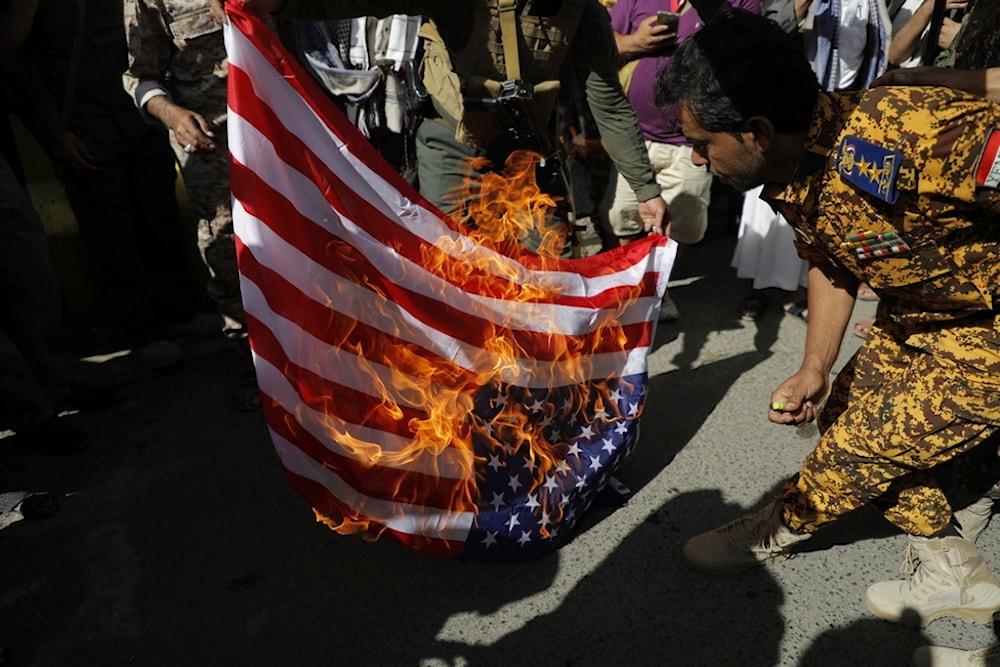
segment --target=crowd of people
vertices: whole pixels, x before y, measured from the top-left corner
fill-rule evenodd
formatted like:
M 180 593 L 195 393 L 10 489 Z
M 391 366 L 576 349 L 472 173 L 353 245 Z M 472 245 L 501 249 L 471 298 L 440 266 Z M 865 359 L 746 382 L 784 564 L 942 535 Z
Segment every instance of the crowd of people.
M 871 612 L 890 621 L 927 623 L 946 615 L 987 623 L 1000 608 L 1000 584 L 976 546 L 1000 489 L 997 284 L 1000 201 L 1000 15 L 989 0 L 617 0 L 505 0 L 461 3 L 439 0 L 244 0 L 247 8 L 264 16 L 337 102 L 426 199 L 461 222 L 477 178 L 522 149 L 544 154 L 536 173 L 555 194 L 584 207 L 558 206 L 549 219 L 513 239 L 532 251 L 570 257 L 581 219 L 590 219 L 609 251 L 648 234 L 666 234 L 684 246 L 703 239 L 719 184 L 745 194 L 733 267 L 753 284 L 738 313 L 749 320 L 765 316 L 770 289 L 780 291 L 785 312 L 807 323 L 807 340 L 801 370 L 776 388 L 766 409 L 775 424 L 818 423 L 821 435 L 815 449 L 768 507 L 687 541 L 683 557 L 694 570 L 727 575 L 785 559 L 818 529 L 865 505 L 874 505 L 905 534 L 916 557 L 907 580 L 873 583 L 865 598 Z M 223 0 L 0 0 L 0 98 L 48 152 L 65 189 L 98 286 L 102 327 L 149 369 L 163 370 L 184 362 L 175 335 L 225 336 L 244 363 L 232 397 L 241 410 L 260 408 L 242 306 L 229 192 Z M 1 128 L 0 243 L 0 425 L 45 453 L 74 454 L 91 440 L 58 416 L 64 408 L 99 409 L 115 402 L 114 390 L 74 382 L 64 343 L 61 298 L 41 222 L 29 199 L 9 126 Z M 829 380 L 857 298 L 879 299 L 877 318 L 854 327 L 866 340 L 845 368 Z M 178 171 L 190 199 L 207 280 L 200 286 L 191 275 L 175 187 Z M 51 497 L 19 493 L 0 498 L 2 514 L 41 517 L 56 511 Z M 968 654 L 930 647 L 913 657 L 916 664 L 981 664 L 998 649 Z M 680 320 L 676 305 L 666 295 L 659 319 Z M 585 160 L 587 151 L 606 152 L 609 161 Z

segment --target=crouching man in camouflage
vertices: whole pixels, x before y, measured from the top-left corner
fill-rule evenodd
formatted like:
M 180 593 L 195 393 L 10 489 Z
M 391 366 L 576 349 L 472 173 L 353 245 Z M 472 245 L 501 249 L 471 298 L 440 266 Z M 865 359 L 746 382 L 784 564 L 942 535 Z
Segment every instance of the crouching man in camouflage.
M 745 190 L 763 183 L 763 196 L 795 228 L 798 253 L 810 262 L 808 335 L 802 367 L 771 394 L 769 419 L 778 424 L 798 424 L 818 419 L 821 437 L 799 472 L 787 481 L 778 499 L 763 510 L 691 539 L 684 547 L 685 560 L 696 570 L 714 574 L 735 574 L 757 565 L 779 561 L 821 527 L 866 504 L 875 504 L 889 521 L 907 533 L 920 562 L 909 581 L 876 583 L 867 593 L 868 608 L 885 619 L 901 620 L 906 609 L 916 611 L 922 624 L 946 614 L 986 623 L 1000 607 L 1000 586 L 970 538 L 986 524 L 977 504 L 967 505 L 997 479 L 1000 414 L 1000 196 L 1000 104 L 942 87 L 889 87 L 833 94 L 822 92 L 805 57 L 777 25 L 757 16 L 738 13 L 713 21 L 680 47 L 658 78 L 658 104 L 678 103 L 684 133 L 693 145 L 695 164 L 707 164 L 720 179 Z M 881 297 L 875 329 L 828 389 L 828 380 L 850 318 L 859 283 L 868 283 Z M 986 463 L 981 487 L 969 464 L 973 459 Z M 964 502 L 954 492 L 961 486 L 969 494 Z

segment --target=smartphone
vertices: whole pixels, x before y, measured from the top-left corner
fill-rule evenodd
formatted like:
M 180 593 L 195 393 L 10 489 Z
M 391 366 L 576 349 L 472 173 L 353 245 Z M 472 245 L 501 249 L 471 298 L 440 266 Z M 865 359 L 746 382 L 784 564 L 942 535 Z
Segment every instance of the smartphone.
M 677 31 L 679 19 L 679 14 L 674 12 L 664 11 L 657 11 L 657 23 L 660 25 L 666 25 L 670 27 L 673 32 Z

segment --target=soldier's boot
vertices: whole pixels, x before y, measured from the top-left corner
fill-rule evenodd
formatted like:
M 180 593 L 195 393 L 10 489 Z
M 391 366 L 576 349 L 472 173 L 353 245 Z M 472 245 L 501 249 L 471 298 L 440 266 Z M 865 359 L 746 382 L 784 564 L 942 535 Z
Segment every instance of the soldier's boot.
M 969 651 L 951 648 L 931 646 L 921 646 L 914 652 L 911 662 L 911 667 L 1000 667 L 1000 644 L 995 644 L 988 647 Z
M 755 566 L 782 561 L 789 557 L 793 546 L 809 538 L 810 534 L 793 532 L 783 522 L 779 505 L 776 501 L 762 509 L 690 539 L 684 546 L 683 555 L 686 562 L 692 569 L 708 574 L 735 575 Z
M 865 596 L 866 605 L 875 615 L 888 620 L 922 627 L 941 616 L 952 616 L 979 623 L 990 623 L 995 612 L 1000 611 L 1000 585 L 973 543 L 961 537 L 928 538 L 911 536 L 904 556 L 903 573 L 909 576 L 904 580 L 879 582 L 869 587 Z
M 992 514 L 994 498 L 984 497 L 964 508 L 953 513 L 953 522 L 956 526 L 960 535 L 971 542 L 975 543 L 987 526 Z

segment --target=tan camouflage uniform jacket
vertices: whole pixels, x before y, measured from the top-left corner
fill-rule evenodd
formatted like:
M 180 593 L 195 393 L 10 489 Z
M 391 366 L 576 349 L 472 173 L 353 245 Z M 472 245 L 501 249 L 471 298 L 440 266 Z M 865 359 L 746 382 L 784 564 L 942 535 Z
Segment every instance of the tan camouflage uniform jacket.
M 877 503 L 887 519 L 909 534 L 931 535 L 948 525 L 952 509 L 936 467 L 990 441 L 980 480 L 970 473 L 956 476 L 972 500 L 997 476 L 996 438 L 1000 424 L 1000 303 L 1000 134 L 993 125 L 1000 119 L 1000 106 L 947 88 L 899 87 L 821 96 L 807 140 L 807 154 L 792 182 L 779 191 L 769 190 L 764 194 L 795 228 L 798 253 L 812 264 L 842 267 L 878 292 L 880 303 L 875 328 L 852 359 L 838 375 L 818 421 L 821 437 L 797 476 L 786 484 L 781 497 L 784 518 L 792 529 L 810 531 L 868 503 Z M 859 242 L 857 234 L 873 237 Z
M 944 336 L 978 354 L 961 360 L 985 371 L 1000 372 L 1000 336 L 992 327 L 1000 291 L 1000 192 L 995 184 L 977 187 L 976 172 L 980 167 L 984 146 L 1000 119 L 1000 105 L 945 88 L 891 87 L 856 93 L 822 95 L 809 138 L 807 164 L 802 164 L 801 173 L 782 193 L 765 193 L 795 228 L 799 255 L 813 263 L 835 262 L 869 284 L 882 298 L 878 321 L 911 345 L 932 352 L 957 355 L 957 349 L 944 349 L 937 338 Z M 837 172 L 837 150 L 846 137 L 858 137 L 898 155 L 899 170 L 893 184 L 900 197 L 894 205 L 863 192 Z M 850 235 L 864 232 L 895 233 L 907 239 L 908 249 L 861 257 L 847 239 Z M 853 164 L 853 172 L 865 171 L 872 181 L 886 176 L 882 164 L 861 165 Z M 964 329 L 976 332 L 963 336 L 946 332 Z

